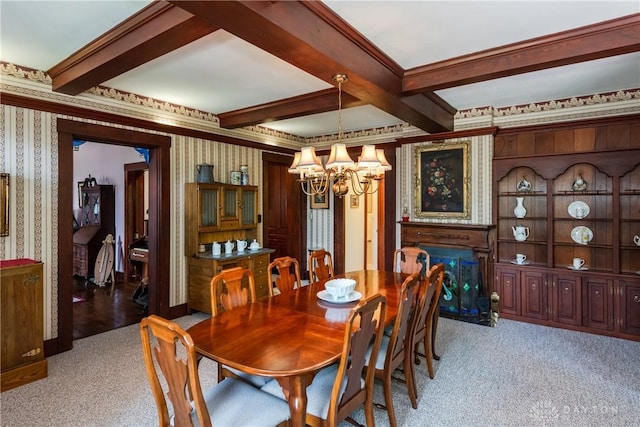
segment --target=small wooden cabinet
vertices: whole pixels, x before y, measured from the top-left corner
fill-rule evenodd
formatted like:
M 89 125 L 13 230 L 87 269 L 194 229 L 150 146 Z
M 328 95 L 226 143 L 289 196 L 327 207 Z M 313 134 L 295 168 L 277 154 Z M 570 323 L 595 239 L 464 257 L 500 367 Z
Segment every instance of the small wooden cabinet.
M 73 234 L 73 274 L 82 277 L 88 278 L 93 275 L 93 270 L 97 256 L 107 235 L 112 234 L 115 238 L 115 202 L 114 187 L 110 185 L 98 185 L 93 187 L 82 187 L 81 194 L 82 205 L 80 222 L 82 226 Z
M 200 311 L 211 314 L 211 300 L 210 285 L 212 278 L 224 269 L 240 267 L 252 270 L 256 288 L 256 295 L 258 299 L 269 296 L 268 269 L 270 261 L 270 254 L 275 251 L 271 249 L 262 249 L 257 251 L 247 251 L 241 254 L 235 253 L 218 257 L 207 256 L 201 257 L 188 257 L 188 294 L 187 299 L 188 309 Z
M 1 391 L 5 391 L 36 380 L 47 377 L 47 361 L 44 356 L 43 339 L 43 263 L 26 259 L 0 261 L 1 317 L 1 354 L 0 358 L 1 368 L 0 377 Z

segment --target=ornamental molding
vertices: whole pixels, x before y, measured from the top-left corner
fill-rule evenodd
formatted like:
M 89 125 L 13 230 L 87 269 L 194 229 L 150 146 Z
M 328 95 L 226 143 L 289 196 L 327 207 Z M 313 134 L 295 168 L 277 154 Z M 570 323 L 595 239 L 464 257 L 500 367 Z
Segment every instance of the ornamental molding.
M 136 118 L 221 135 L 244 139 L 264 144 L 296 149 L 303 145 L 312 145 L 322 148 L 338 141 L 338 134 L 306 138 L 258 125 L 235 129 L 220 128 L 218 117 L 214 114 L 131 93 L 102 86 L 94 87 L 74 97 L 52 91 L 52 80 L 46 72 L 0 61 L 0 90 L 33 98 Z M 571 98 L 497 108 L 490 106 L 477 107 L 459 111 L 454 115 L 455 130 L 487 126 L 513 127 L 530 124 L 556 122 L 597 117 L 632 114 L 640 112 L 640 88 L 635 88 Z M 427 133 L 406 123 L 343 133 L 343 138 L 348 144 L 393 142 L 396 138 Z

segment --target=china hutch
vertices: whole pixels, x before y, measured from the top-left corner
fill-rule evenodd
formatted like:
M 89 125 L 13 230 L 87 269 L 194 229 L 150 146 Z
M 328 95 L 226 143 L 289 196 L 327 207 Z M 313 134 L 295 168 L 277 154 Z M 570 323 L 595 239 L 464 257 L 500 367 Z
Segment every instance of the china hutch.
M 210 282 L 221 270 L 238 266 L 252 270 L 255 281 L 257 298 L 268 296 L 268 281 L 267 268 L 270 261 L 270 255 L 275 250 L 263 248 L 238 252 L 236 246 L 231 253 L 225 253 L 224 243 L 229 241 L 234 243 L 238 240 L 244 240 L 248 243 L 257 238 L 258 210 L 258 187 L 217 183 L 186 183 L 185 188 L 185 253 L 187 257 L 188 275 L 188 291 L 187 302 L 189 310 L 195 310 L 211 313 L 210 300 Z M 221 254 L 213 254 L 212 247 L 214 243 L 222 245 Z
M 500 294 L 501 316 L 546 325 L 640 340 L 640 236 L 640 212 L 640 116 L 604 120 L 591 124 L 569 123 L 565 125 L 512 129 L 499 132 L 495 139 L 493 168 L 494 180 L 494 218 L 496 226 L 495 275 L 494 290 Z M 518 264 L 516 254 L 525 259 Z
M 108 234 L 115 236 L 115 202 L 114 187 L 110 185 L 98 185 L 90 186 L 86 185 L 81 188 L 80 197 L 81 208 L 80 215 L 80 221 L 81 227 L 73 234 L 73 274 L 88 279 L 93 273 L 93 269 L 98 253 L 102 247 L 102 243 Z

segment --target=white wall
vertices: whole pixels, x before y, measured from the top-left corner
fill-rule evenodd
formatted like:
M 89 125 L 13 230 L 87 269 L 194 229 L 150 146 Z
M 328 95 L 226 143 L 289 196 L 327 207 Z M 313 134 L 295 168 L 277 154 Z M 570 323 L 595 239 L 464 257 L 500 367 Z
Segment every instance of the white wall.
M 124 177 L 124 164 L 141 162 L 145 159 L 131 147 L 89 142 L 85 142 L 73 153 L 74 181 L 73 211 L 78 221 L 80 217 L 80 210 L 78 204 L 78 191 L 77 182 L 83 181 L 90 175 L 96 178 L 98 185 L 113 185 L 115 194 L 115 242 L 124 241 L 124 202 L 125 198 Z M 117 255 L 116 262 L 116 271 L 124 272 L 124 262 Z

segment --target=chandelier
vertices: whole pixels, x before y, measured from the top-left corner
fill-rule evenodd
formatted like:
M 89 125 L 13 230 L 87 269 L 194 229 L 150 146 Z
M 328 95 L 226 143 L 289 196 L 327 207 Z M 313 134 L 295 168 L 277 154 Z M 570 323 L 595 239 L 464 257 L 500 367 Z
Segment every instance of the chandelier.
M 377 149 L 372 145 L 363 145 L 361 154 L 355 163 L 348 154 L 345 144 L 342 141 L 342 120 L 341 116 L 342 104 L 341 100 L 342 84 L 348 80 L 347 76 L 343 74 L 333 75 L 333 81 L 337 82 L 339 91 L 338 118 L 338 142 L 332 145 L 329 157 L 324 167 L 316 155 L 314 147 L 303 147 L 300 152 L 295 153 L 294 159 L 288 171 L 293 174 L 299 174 L 299 179 L 303 192 L 308 195 L 325 194 L 330 186 L 336 196 L 341 197 L 347 194 L 350 186 L 356 196 L 364 194 L 372 194 L 378 190 L 380 181 L 384 178 L 384 173 L 392 168 L 386 158 L 382 149 Z

